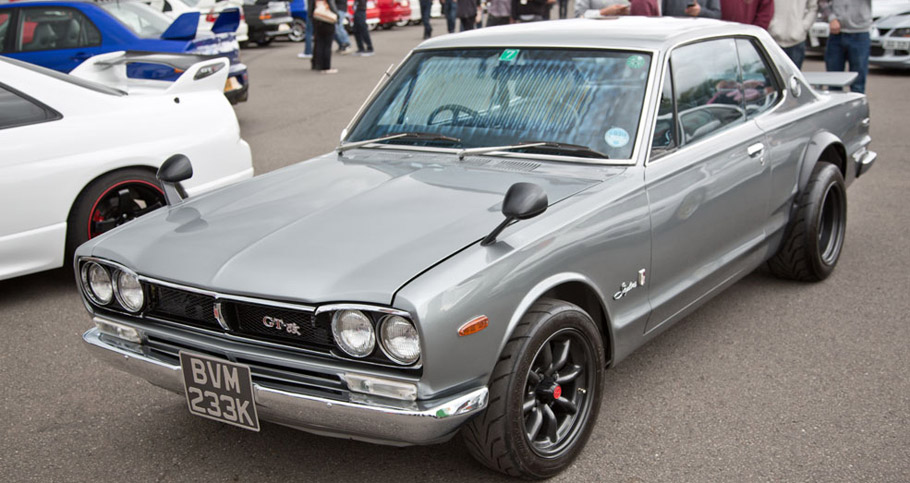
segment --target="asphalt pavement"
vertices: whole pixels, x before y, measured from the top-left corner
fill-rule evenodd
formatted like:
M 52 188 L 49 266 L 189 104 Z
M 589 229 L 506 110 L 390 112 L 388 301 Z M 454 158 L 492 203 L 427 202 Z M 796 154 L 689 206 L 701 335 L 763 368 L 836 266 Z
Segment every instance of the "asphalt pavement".
M 872 71 L 867 87 L 872 109 L 872 148 L 880 154 L 876 166 L 849 189 L 848 239 L 833 277 L 818 285 L 781 281 L 760 270 L 734 285 L 607 373 L 604 404 L 592 438 L 576 463 L 553 481 L 655 482 L 778 481 L 853 482 L 910 482 L 910 274 L 910 137 L 905 124 L 910 107 L 910 73 Z M 7 481 L 498 481 L 502 479 L 474 462 L 459 440 L 428 447 L 392 448 L 317 436 L 266 423 L 258 434 L 190 415 L 184 399 L 94 361 L 82 347 L 81 334 L 92 325 L 70 276 L 59 270 L 0 282 L 0 479 Z M 244 138 L 251 143 L 257 173 L 267 172 L 330 150 L 338 141 L 339 135 L 388 66 L 399 61 L 423 36 L 420 26 L 373 32 L 375 57 L 334 56 L 338 75 L 319 75 L 295 55 L 303 46 L 284 42 L 242 51 L 251 75 L 250 101 L 236 108 Z M 809 60 L 806 69 L 821 70 L 818 60 Z M 445 29 L 440 21 L 434 21 L 437 35 Z

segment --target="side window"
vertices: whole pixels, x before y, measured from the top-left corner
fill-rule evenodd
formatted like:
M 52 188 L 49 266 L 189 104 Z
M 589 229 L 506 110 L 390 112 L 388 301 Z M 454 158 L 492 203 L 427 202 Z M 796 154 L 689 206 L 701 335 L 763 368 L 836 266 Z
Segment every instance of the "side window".
M 663 81 L 664 82 L 659 103 L 658 113 L 652 143 L 652 158 L 658 156 L 671 149 L 677 147 L 677 126 L 673 102 L 673 84 L 669 62 L 664 70 Z
M 52 112 L 38 104 L 29 100 L 6 88 L 0 84 L 0 129 L 2 129 L 41 122 L 57 118 L 56 113 Z
M 34 51 L 77 48 L 96 46 L 101 44 L 101 36 L 96 27 L 80 12 L 72 8 L 54 7 L 46 8 L 30 8 L 21 10 L 20 33 L 17 43 L 18 49 L 22 51 Z
M 742 71 L 746 113 L 751 118 L 763 112 L 775 104 L 780 97 L 779 89 L 775 78 L 753 43 L 745 39 L 736 39 Z
M 680 143 L 685 144 L 736 125 L 745 121 L 744 94 L 735 41 L 731 38 L 697 43 L 678 48 L 672 54 L 673 75 L 680 128 Z
M 12 30 L 10 26 L 11 23 L 10 18 L 10 10 L 0 12 L 0 53 L 6 52 L 7 39 L 10 34 L 9 32 Z

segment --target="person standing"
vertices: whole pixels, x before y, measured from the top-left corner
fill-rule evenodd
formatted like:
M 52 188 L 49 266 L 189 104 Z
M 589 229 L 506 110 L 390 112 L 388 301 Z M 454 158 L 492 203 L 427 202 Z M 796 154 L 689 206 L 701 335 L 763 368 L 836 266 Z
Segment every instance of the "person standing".
M 421 11 L 421 20 L 424 30 L 423 38 L 424 40 L 428 39 L 432 37 L 431 14 L 433 0 L 420 0 L 419 4 Z
M 312 69 L 325 74 L 334 74 L 338 72 L 337 69 L 331 69 L 332 42 L 336 23 L 323 22 L 315 18 L 313 19 L 314 31 L 314 46 L 313 57 L 311 60 Z M 323 4 L 331 11 L 338 14 L 334 2 L 325 0 L 307 0 L 308 14 L 314 13 L 318 4 Z
M 461 24 L 461 31 L 473 30 L 475 26 L 478 9 L 477 0 L 458 0 L 457 5 L 456 12 Z
M 774 0 L 774 13 L 768 29 L 771 36 L 800 70 L 805 56 L 807 34 L 815 20 L 818 8 L 817 0 Z
M 567 18 L 567 14 L 568 0 L 558 0 L 558 4 L 559 18 L 561 19 L 565 19 Z
M 823 13 L 828 19 L 830 31 L 825 52 L 826 71 L 842 72 L 849 62 L 849 71 L 858 73 L 857 79 L 849 88 L 854 92 L 864 93 L 868 69 L 870 50 L 870 30 L 872 26 L 871 0 L 832 0 L 827 7 L 823 7 Z
M 721 10 L 721 19 L 723 20 L 758 26 L 767 30 L 774 13 L 774 0 L 720 0 Z M 799 3 L 795 0 L 791 0 L 791 3 Z
M 335 28 L 334 38 L 339 47 L 338 52 L 342 54 L 346 54 L 350 53 L 350 38 L 344 25 L 344 21 L 348 11 L 347 4 L 347 0 L 335 0 L 335 10 L 338 15 L 338 19 Z
M 626 15 L 653 16 L 659 16 L 658 0 L 631 0 L 631 2 L 620 0 L 576 0 L 575 7 L 575 17 L 582 17 L 615 16 Z
M 722 10 L 720 0 L 662 0 L 660 9 L 661 15 L 666 16 L 684 17 L 688 16 L 693 17 L 702 17 L 720 19 Z
M 305 30 L 305 38 L 304 45 L 305 43 L 304 51 L 297 54 L 297 57 L 303 59 L 313 59 L 313 31 L 314 29 L 312 16 L 310 11 L 306 11 Z
M 366 18 L 367 0 L 355 0 L 354 5 L 353 27 L 355 40 L 357 45 L 357 51 L 355 55 L 364 56 L 370 56 L 374 54 L 373 47 L 368 27 L 366 23 Z
M 455 33 L 456 29 L 456 10 L 457 2 L 454 0 L 444 0 L 443 8 L 446 20 L 447 28 L 448 33 Z
M 505 25 L 511 23 L 511 0 L 490 0 L 486 26 L 489 27 L 500 25 Z

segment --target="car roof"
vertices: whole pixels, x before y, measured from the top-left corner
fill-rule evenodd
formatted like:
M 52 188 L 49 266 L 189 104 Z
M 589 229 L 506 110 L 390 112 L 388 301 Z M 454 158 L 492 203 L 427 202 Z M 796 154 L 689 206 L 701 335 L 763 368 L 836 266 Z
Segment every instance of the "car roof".
M 472 30 L 454 35 L 446 35 L 428 40 L 418 45 L 417 50 L 458 48 L 499 47 L 596 48 L 612 48 L 638 50 L 664 50 L 674 45 L 702 38 L 729 35 L 761 35 L 762 29 L 748 25 L 703 18 L 623 16 L 597 19 L 582 19 L 558 20 L 517 24 Z

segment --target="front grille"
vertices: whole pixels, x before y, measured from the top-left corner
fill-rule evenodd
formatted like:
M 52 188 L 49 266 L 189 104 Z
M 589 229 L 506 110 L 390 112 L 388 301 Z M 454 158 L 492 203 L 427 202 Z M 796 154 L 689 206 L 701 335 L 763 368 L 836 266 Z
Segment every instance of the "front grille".
M 313 313 L 296 310 L 284 309 L 252 304 L 231 302 L 225 306 L 233 309 L 232 326 L 238 333 L 271 339 L 276 339 L 310 347 L 319 347 L 329 349 L 334 346 L 329 326 L 317 326 Z
M 870 49 L 870 56 L 873 57 L 880 57 L 884 55 L 885 51 L 881 46 L 871 46 Z
M 150 315 L 173 321 L 211 329 L 221 329 L 214 315 L 214 297 L 209 296 L 159 285 L 152 285 L 149 291 L 151 295 L 150 307 L 148 313 Z

